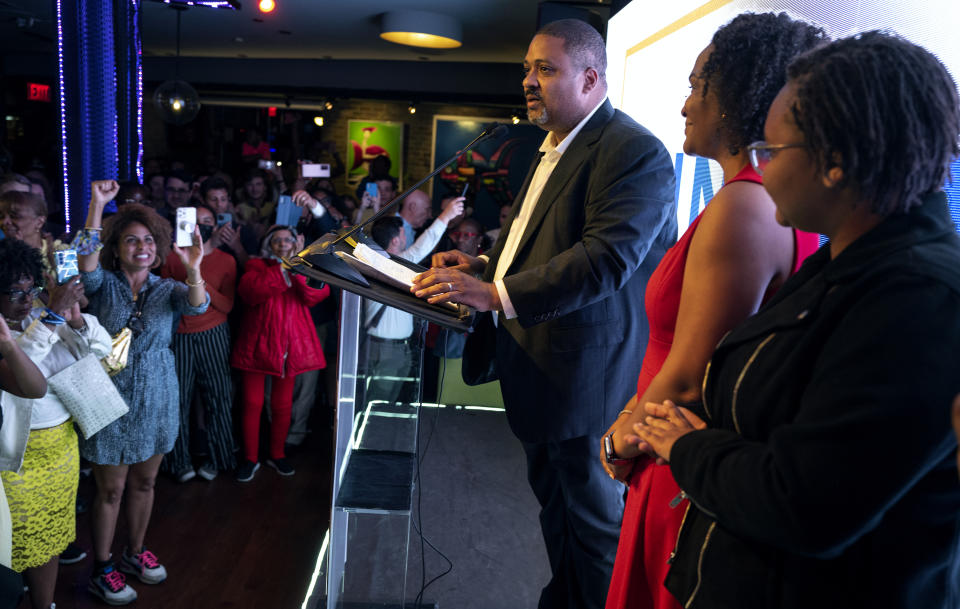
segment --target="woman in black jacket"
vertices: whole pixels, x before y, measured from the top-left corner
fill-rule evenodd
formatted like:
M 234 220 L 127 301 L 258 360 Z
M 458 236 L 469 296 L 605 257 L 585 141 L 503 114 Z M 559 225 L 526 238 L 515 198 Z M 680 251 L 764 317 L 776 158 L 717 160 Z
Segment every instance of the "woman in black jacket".
M 960 339 L 960 245 L 941 188 L 959 148 L 960 110 L 956 84 L 932 54 L 894 35 L 870 31 L 809 52 L 791 63 L 788 82 L 769 109 L 764 141 L 751 145 L 751 159 L 776 205 L 779 219 L 797 228 L 826 235 L 830 240 L 758 313 L 721 340 L 707 368 L 701 407 L 691 412 L 668 403 L 646 405 L 649 417 L 635 428 L 637 437 L 671 465 L 673 475 L 692 503 L 683 521 L 666 586 L 686 607 L 777 608 L 945 607 L 957 581 L 957 532 L 960 501 L 949 404 L 960 389 L 956 352 Z

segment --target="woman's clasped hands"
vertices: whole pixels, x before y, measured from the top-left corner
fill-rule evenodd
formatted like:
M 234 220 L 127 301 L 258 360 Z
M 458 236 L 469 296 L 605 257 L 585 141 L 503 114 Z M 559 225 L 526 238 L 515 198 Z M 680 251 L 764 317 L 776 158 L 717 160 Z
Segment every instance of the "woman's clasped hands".
M 633 434 L 627 434 L 623 439 L 628 444 L 636 446 L 642 451 L 657 459 L 658 463 L 668 463 L 673 445 L 681 437 L 693 431 L 705 429 L 707 425 L 704 421 L 687 409 L 679 406 L 667 399 L 661 404 L 650 402 L 646 403 L 644 407 L 646 415 L 641 421 L 633 425 Z

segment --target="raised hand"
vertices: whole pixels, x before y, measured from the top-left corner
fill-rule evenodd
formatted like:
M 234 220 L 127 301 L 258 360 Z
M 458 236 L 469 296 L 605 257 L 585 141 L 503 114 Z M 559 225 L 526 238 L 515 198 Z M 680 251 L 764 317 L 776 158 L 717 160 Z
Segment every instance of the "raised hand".
M 173 250 L 186 268 L 194 270 L 199 277 L 200 267 L 203 257 L 203 246 L 199 231 L 199 227 L 195 226 L 193 237 L 193 245 L 188 247 L 182 248 L 174 245 Z
M 57 284 L 54 276 L 47 274 L 47 290 L 49 295 L 47 306 L 53 312 L 63 317 L 67 317 L 67 313 L 72 309 L 77 306 L 84 295 L 84 286 L 79 277 L 70 277 L 65 284 Z
M 465 197 L 458 197 L 458 198 L 451 200 L 441 212 L 438 217 L 446 223 L 448 223 L 456 217 L 463 213 Z
M 99 180 L 91 182 L 91 204 L 97 206 L 102 211 L 106 204 L 115 198 L 119 191 L 119 183 L 115 180 Z
M 309 209 L 313 209 L 320 203 L 304 190 L 296 190 L 291 197 L 293 203 L 301 207 L 305 207 Z

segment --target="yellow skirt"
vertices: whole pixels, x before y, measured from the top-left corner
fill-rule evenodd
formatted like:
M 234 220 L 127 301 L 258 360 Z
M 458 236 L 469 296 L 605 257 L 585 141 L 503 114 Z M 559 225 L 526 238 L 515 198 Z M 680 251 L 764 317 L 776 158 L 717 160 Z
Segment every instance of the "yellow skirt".
M 31 430 L 26 447 L 21 475 L 8 471 L 0 472 L 8 501 L 12 522 L 12 569 L 19 572 L 46 564 L 52 557 L 59 555 L 75 537 L 75 504 L 78 486 L 79 468 L 78 441 L 72 419 L 62 424 L 51 428 Z

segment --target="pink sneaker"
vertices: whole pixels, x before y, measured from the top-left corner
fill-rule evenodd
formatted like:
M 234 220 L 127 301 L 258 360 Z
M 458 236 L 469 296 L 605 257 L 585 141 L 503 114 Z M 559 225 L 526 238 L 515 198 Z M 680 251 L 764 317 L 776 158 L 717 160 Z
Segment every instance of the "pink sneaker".
M 119 566 L 120 570 L 135 576 L 141 581 L 148 584 L 155 584 L 164 581 L 167 577 L 167 573 L 165 569 L 158 561 L 154 554 L 144 548 L 140 553 L 131 556 L 127 554 L 127 550 L 124 548 Z
M 94 573 L 88 584 L 88 590 L 108 604 L 116 606 L 129 604 L 138 598 L 134 588 L 125 584 L 125 577 L 110 565 Z

